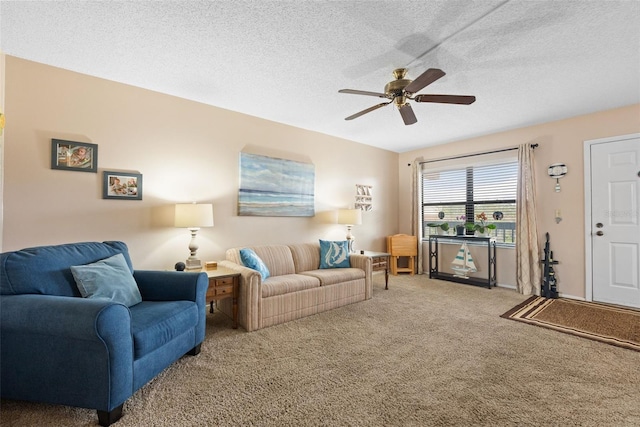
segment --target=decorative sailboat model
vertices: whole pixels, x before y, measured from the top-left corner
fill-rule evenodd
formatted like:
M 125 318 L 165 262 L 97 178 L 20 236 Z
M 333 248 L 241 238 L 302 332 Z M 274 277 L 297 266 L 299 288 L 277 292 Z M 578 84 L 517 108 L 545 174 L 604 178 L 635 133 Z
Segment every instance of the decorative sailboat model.
M 474 263 L 473 259 L 469 250 L 466 241 L 461 246 L 456 256 L 451 265 L 451 268 L 455 271 L 454 277 L 458 277 L 468 279 L 468 273 L 473 273 L 478 271 Z

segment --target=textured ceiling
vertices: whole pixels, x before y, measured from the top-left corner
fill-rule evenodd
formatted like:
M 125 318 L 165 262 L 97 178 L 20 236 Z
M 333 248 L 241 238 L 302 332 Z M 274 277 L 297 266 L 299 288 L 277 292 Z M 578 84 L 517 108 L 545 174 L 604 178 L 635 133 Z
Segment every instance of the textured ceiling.
M 405 151 L 640 102 L 640 1 L 621 1 L 511 0 L 455 1 L 158 1 L 93 2 L 76 1 L 4 1 L 0 2 L 0 44 L 6 54 L 157 91 L 398 152 Z M 337 93 L 343 88 L 381 92 L 397 67 L 408 67 L 408 78 L 414 78 L 428 68 L 440 68 L 448 74 L 419 93 L 473 95 L 478 99 L 473 105 L 412 104 L 419 123 L 405 127 L 396 108 L 390 105 L 348 122 L 343 118 L 381 102 L 380 98 Z

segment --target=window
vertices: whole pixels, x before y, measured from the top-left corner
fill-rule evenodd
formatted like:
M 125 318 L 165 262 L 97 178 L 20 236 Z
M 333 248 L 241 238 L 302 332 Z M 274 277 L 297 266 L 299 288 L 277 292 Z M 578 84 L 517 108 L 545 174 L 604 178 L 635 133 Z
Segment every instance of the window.
M 428 163 L 424 165 L 422 175 L 422 207 L 423 235 L 435 234 L 436 230 L 427 226 L 428 223 L 448 223 L 451 230 L 457 225 L 477 222 L 476 215 L 484 212 L 487 217 L 487 223 L 495 224 L 497 228 L 491 231 L 491 236 L 496 237 L 498 243 L 515 244 L 516 206 L 518 167 L 516 158 L 501 163 L 459 166 L 450 169 L 430 168 Z

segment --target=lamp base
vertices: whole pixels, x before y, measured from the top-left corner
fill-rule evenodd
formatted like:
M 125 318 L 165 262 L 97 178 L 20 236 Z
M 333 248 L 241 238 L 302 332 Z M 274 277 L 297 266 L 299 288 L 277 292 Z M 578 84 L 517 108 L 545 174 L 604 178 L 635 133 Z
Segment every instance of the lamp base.
M 348 243 L 348 249 L 350 253 L 355 253 L 355 238 L 351 232 L 351 225 L 347 225 L 347 232 L 346 239 Z
M 190 258 L 185 261 L 186 266 L 185 270 L 200 270 L 202 269 L 202 265 L 201 260 L 196 258 L 192 259 L 193 258 Z
M 350 253 L 355 253 L 355 238 L 352 236 L 347 238 L 348 245 L 348 249 Z

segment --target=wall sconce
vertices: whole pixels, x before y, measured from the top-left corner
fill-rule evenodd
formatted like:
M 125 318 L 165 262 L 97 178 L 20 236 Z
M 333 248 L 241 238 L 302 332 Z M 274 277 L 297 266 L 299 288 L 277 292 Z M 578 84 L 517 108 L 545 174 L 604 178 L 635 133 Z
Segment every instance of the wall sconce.
M 347 225 L 347 232 L 346 239 L 348 242 L 349 252 L 355 252 L 354 245 L 355 238 L 351 232 L 351 227 L 354 225 L 360 225 L 362 222 L 362 211 L 359 209 L 342 209 L 338 210 L 337 219 L 337 224 Z
M 213 209 L 212 204 L 196 204 L 195 202 L 190 204 L 175 204 L 175 227 L 182 228 L 188 228 L 191 233 L 191 240 L 189 245 L 190 255 L 186 262 L 186 270 L 202 270 L 202 264 L 196 255 L 198 247 L 196 240 L 197 231 L 202 227 L 211 227 L 214 225 L 213 216 Z
M 556 178 L 555 192 L 560 192 L 560 188 L 559 179 L 563 177 L 567 174 L 567 166 L 562 163 L 556 163 L 548 166 L 548 175 L 552 178 Z

